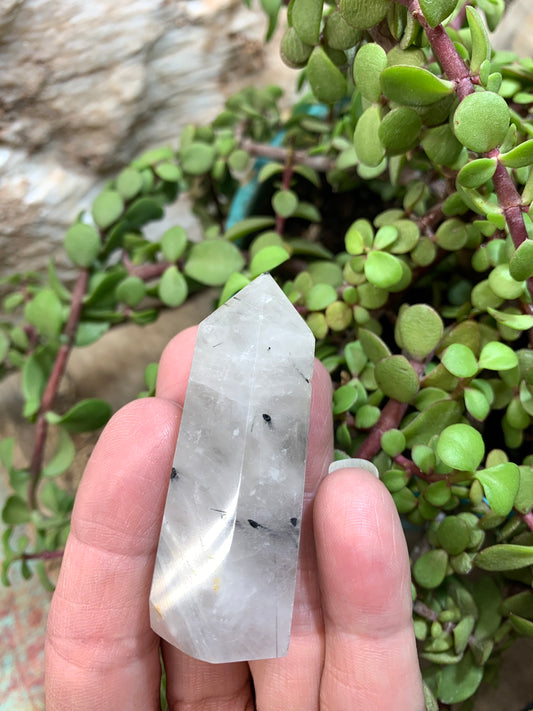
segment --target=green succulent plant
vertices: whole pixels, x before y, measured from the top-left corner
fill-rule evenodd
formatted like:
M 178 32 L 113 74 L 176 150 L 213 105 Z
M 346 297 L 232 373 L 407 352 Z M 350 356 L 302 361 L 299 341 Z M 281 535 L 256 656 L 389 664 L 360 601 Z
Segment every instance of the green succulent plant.
M 12 492 L 3 509 L 3 582 L 9 584 L 9 567 L 19 564 L 25 577 L 36 572 L 49 587 L 45 561 L 60 556 L 68 533 L 73 496 L 62 481 L 75 456 L 72 434 L 99 429 L 108 419 L 112 409 L 102 400 L 85 399 L 65 412 L 58 411 L 56 394 L 71 349 L 91 344 L 118 323 L 148 324 L 165 308 L 177 308 L 200 288 L 213 287 L 221 304 L 262 272 L 271 271 L 317 338 L 316 353 L 331 375 L 337 458 L 364 457 L 374 462 L 406 525 L 414 528 L 420 538 L 412 551 L 413 611 L 429 710 L 457 703 L 470 710 L 481 681 L 495 676 L 501 654 L 517 637 L 533 637 L 533 349 L 533 225 L 528 211 L 533 200 L 533 60 L 492 49 L 488 34 L 503 16 L 504 0 L 339 0 L 290 0 L 286 15 L 279 0 L 262 0 L 272 34 L 278 22 L 287 20 L 279 51 L 286 64 L 300 70 L 299 86 L 308 90 L 287 115 L 279 107 L 281 91 L 276 85 L 247 89 L 231 97 L 212 124 L 185 128 L 177 146 L 149 151 L 124 168 L 66 233 L 64 247 L 79 274 L 73 287 L 61 283 L 51 261 L 47 276 L 24 272 L 4 279 L 3 319 L 0 323 L 0 376 L 20 370 L 25 416 L 35 427 L 34 455 L 23 468 L 13 466 L 13 439 L 0 441 L 0 460 L 9 474 Z M 142 230 L 184 191 L 203 229 L 204 241 L 192 242 L 179 224 L 148 241 Z M 143 397 L 153 394 L 157 365 L 147 365 Z M 44 457 L 49 430 L 58 430 L 56 452 Z

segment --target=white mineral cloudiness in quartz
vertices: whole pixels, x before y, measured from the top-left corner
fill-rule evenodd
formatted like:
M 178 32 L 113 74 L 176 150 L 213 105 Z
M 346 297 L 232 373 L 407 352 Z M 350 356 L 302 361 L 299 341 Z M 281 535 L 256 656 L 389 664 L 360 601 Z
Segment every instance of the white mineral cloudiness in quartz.
M 159 635 L 189 655 L 213 663 L 279 657 L 288 653 L 297 565 L 310 409 L 314 340 L 310 330 L 270 275 L 262 275 L 204 320 L 199 327 L 164 514 L 150 598 L 151 626 Z

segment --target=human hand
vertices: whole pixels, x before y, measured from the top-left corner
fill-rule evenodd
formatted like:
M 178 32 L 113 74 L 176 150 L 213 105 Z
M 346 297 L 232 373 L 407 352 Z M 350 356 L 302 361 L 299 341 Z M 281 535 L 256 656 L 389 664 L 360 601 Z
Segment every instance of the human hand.
M 187 329 L 172 340 L 161 357 L 155 398 L 136 400 L 120 410 L 107 425 L 91 457 L 79 487 L 72 517 L 72 526 L 48 620 L 46 647 L 46 708 L 50 711 L 160 710 L 160 647 L 166 667 L 168 707 L 174 711 L 251 711 L 255 707 L 260 711 L 377 711 L 393 708 L 397 711 L 424 711 L 424 703 L 411 616 L 410 571 L 406 546 L 395 506 L 384 486 L 371 473 L 358 469 L 343 469 L 324 477 L 333 456 L 330 378 L 320 363 L 315 362 L 299 567 L 289 653 L 285 658 L 214 665 L 192 659 L 162 640 L 150 628 L 148 598 L 171 467 L 197 329 Z

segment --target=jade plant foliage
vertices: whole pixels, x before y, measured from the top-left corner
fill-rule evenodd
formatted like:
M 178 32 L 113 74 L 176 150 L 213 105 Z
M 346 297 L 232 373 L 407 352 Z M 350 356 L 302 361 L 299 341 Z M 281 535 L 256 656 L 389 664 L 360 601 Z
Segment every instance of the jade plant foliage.
M 64 248 L 78 272 L 74 284 L 61 283 L 51 261 L 47 275 L 20 273 L 3 280 L 3 313 L 0 324 L 0 375 L 20 371 L 25 417 L 35 427 L 33 455 L 23 466 L 13 461 L 14 440 L 0 442 L 0 456 L 13 488 L 3 510 L 3 583 L 8 584 L 12 565 L 30 577 L 35 571 L 48 586 L 46 559 L 60 557 L 68 533 L 73 494 L 64 481 L 74 459 L 76 433 L 100 429 L 112 413 L 106 401 L 86 399 L 63 411 L 55 398 L 70 353 L 97 340 L 119 323 L 134 322 L 141 329 L 163 309 L 177 308 L 199 289 L 214 288 L 214 304 L 223 302 L 264 271 L 272 273 L 316 337 L 316 354 L 332 376 L 336 457 L 364 457 L 374 462 L 406 525 L 418 539 L 412 550 L 413 614 L 429 709 L 449 708 L 453 703 L 470 710 L 482 680 L 496 682 L 501 653 L 519 637 L 533 637 L 533 348 L 533 226 L 529 212 L 533 196 L 533 60 L 493 50 L 488 37 L 504 13 L 504 0 L 338 0 L 292 0 L 285 9 L 278 0 L 263 0 L 271 35 L 278 22 L 285 25 L 280 48 L 282 59 L 294 69 L 301 94 L 290 111 L 280 109 L 281 90 L 275 86 L 255 87 L 234 95 L 213 123 L 186 127 L 175 145 L 147 152 L 122 170 L 65 234 Z M 194 243 L 179 223 L 149 241 L 142 230 L 184 191 L 202 227 L 204 241 Z M 144 397 L 153 394 L 157 365 L 146 364 Z M 52 433 L 58 446 L 49 456 L 45 445 Z

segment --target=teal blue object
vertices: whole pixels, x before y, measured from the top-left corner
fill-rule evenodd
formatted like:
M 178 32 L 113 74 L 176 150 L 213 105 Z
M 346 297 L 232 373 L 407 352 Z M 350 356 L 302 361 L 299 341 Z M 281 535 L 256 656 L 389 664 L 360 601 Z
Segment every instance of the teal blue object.
M 249 215 L 251 209 L 259 188 L 258 176 L 261 168 L 270 161 L 265 158 L 260 158 L 255 161 L 253 169 L 253 175 L 250 181 L 240 187 L 234 195 L 226 221 L 226 229 L 229 229 Z M 279 131 L 270 143 L 273 146 L 281 146 L 285 135 L 285 131 Z
M 226 231 L 235 225 L 235 224 L 249 216 L 250 212 L 259 189 L 258 175 L 263 166 L 270 162 L 268 158 L 259 158 L 254 162 L 253 175 L 250 181 L 239 188 L 233 198 L 226 221 Z M 329 109 L 326 105 L 320 104 L 311 104 L 302 103 L 295 107 L 294 112 L 297 115 L 302 113 L 321 118 L 327 116 Z M 274 137 L 269 145 L 277 147 L 282 145 L 285 135 L 285 130 L 280 130 Z

